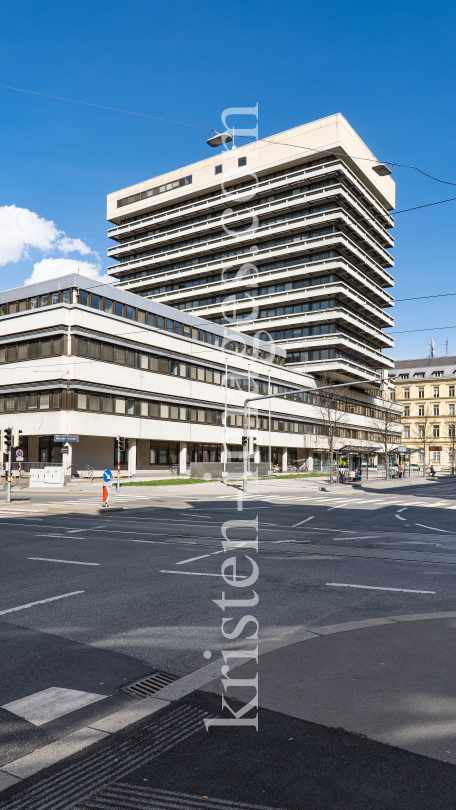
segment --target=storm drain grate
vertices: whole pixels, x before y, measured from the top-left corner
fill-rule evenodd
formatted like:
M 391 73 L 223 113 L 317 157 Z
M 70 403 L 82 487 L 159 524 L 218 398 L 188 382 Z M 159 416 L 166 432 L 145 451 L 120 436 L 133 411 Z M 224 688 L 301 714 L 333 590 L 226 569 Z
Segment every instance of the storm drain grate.
M 160 671 L 156 671 L 147 676 L 136 681 L 128 685 L 122 687 L 123 690 L 134 696 L 145 698 L 149 697 L 164 687 L 179 679 L 178 676 Z

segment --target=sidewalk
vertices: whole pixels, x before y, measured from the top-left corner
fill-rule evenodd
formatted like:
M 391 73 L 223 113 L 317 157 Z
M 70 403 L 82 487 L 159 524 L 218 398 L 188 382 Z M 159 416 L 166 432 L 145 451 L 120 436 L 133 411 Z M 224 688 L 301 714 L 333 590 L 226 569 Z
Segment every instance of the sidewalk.
M 99 810 L 123 807 L 135 810 L 145 807 L 220 810 L 279 808 L 297 810 L 452 810 L 456 807 L 456 709 L 454 664 L 456 648 L 456 613 L 386 617 L 328 627 L 306 628 L 259 645 L 259 660 L 233 668 L 240 659 L 231 659 L 229 678 L 237 682 L 259 675 L 259 732 L 252 728 L 215 728 L 204 731 L 203 716 L 233 718 L 222 706 L 222 694 L 241 718 L 244 705 L 255 697 L 254 688 L 234 685 L 224 692 L 221 683 L 221 660 L 213 662 L 165 687 L 142 703 L 130 717 L 112 715 L 77 733 L 84 743 L 60 741 L 61 753 L 43 750 L 3 766 L 0 772 L 0 784 L 15 786 L 1 795 L 0 808 Z M 99 769 L 97 763 L 111 761 L 109 768 Z M 74 755 L 62 762 L 65 751 Z

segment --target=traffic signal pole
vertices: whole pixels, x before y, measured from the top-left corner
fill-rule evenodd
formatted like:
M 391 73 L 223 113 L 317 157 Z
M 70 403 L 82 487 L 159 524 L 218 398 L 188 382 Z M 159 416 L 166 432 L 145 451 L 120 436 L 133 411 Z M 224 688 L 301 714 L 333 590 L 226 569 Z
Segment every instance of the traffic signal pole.
M 270 394 L 254 397 L 246 398 L 244 402 L 243 427 L 242 446 L 243 444 L 243 491 L 248 492 L 247 484 L 248 458 L 248 405 L 253 401 L 265 400 L 273 398 L 284 398 L 293 394 L 306 391 L 311 393 L 315 393 L 319 391 L 341 387 L 346 387 L 346 383 L 334 385 L 330 385 L 313 388 L 308 386 L 296 389 L 291 392 L 280 394 Z M 351 385 L 363 384 L 369 382 L 378 381 L 378 377 L 374 377 L 352 383 Z M 332 475 L 332 470 L 329 474 Z
M 7 486 L 7 493 L 6 502 L 9 503 L 11 502 L 11 447 L 9 447 L 8 452 L 8 463 Z
M 119 493 L 120 489 L 120 437 L 117 437 L 117 475 L 116 488 L 116 492 Z

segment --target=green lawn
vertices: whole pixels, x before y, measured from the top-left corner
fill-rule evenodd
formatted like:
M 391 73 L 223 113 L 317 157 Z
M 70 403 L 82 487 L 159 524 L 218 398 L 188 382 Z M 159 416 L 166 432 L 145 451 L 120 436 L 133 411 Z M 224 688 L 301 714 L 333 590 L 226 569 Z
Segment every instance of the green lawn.
M 166 479 L 145 481 L 122 482 L 121 487 L 132 486 L 156 486 L 179 485 L 192 484 L 207 483 L 218 479 L 209 479 L 209 480 L 197 478 L 189 478 L 185 479 L 179 478 L 170 478 Z
M 277 475 L 273 476 L 277 479 L 286 478 L 296 478 L 319 477 L 325 477 L 328 475 L 325 473 L 303 473 L 301 474 L 289 474 Z

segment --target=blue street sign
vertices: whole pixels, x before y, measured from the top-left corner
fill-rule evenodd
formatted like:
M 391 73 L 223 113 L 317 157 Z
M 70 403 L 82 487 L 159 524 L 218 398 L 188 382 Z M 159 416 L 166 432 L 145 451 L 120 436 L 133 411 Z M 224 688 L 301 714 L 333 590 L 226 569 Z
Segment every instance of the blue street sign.
M 62 442 L 66 443 L 68 442 L 72 443 L 79 442 L 79 436 L 77 435 L 63 435 L 59 434 L 54 436 L 54 441 L 57 442 Z
M 112 478 L 112 474 L 110 470 L 108 469 L 106 469 L 103 474 L 103 478 L 105 482 L 109 483 L 110 482 Z
M 20 460 L 23 459 L 24 454 L 22 449 L 17 449 L 16 452 L 16 459 Z

